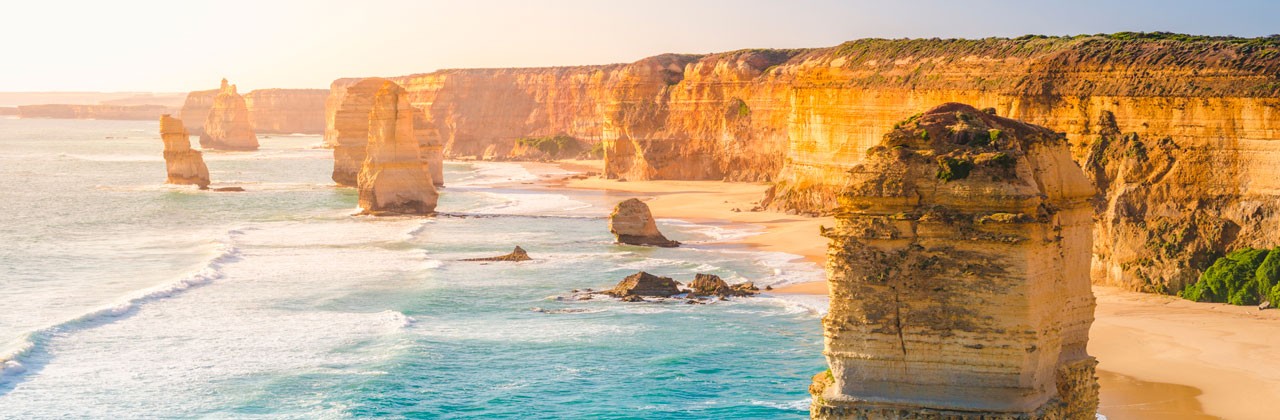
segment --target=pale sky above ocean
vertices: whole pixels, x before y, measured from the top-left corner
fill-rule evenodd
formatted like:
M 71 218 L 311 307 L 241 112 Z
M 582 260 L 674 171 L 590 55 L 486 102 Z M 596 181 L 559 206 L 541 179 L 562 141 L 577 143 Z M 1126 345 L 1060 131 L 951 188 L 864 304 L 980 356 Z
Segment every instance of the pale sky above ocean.
M 0 69 L 0 91 L 182 91 L 209 88 L 226 76 L 246 91 L 259 88 L 324 88 L 337 77 L 410 74 L 444 68 L 550 66 L 628 62 L 664 52 L 703 53 L 748 48 L 821 47 L 859 38 L 1019 36 L 1030 33 L 1056 35 L 1127 31 L 1165 31 L 1214 35 L 1261 36 L 1279 32 L 1275 19 L 1280 13 L 1280 2 L 1263 0 L 1243 1 L 1076 0 L 1070 1 L 993 0 L 989 1 L 803 1 L 732 0 L 556 1 L 483 0 L 453 1 L 377 0 L 57 1 L 8 2 L 0 6 L 0 38 L 6 54 Z

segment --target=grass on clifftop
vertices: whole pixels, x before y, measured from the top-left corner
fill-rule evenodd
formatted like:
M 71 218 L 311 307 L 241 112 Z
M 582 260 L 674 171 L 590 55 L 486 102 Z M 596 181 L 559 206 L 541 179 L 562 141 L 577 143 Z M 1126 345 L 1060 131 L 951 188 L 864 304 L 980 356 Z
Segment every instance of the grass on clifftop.
M 1197 282 L 1183 290 L 1179 295 L 1184 298 L 1199 302 L 1229 303 L 1235 305 L 1255 305 L 1265 301 L 1280 305 L 1280 247 L 1271 250 L 1247 248 L 1234 251 L 1219 259 L 1203 273 Z

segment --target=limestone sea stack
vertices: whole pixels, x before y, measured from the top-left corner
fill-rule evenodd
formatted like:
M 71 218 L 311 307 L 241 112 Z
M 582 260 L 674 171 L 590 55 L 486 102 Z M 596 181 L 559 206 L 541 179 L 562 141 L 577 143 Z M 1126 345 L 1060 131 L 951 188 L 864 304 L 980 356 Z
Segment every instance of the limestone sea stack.
M 421 157 L 421 149 L 414 135 L 413 113 L 403 89 L 393 82 L 384 81 L 374 97 L 372 109 L 368 115 L 368 142 L 365 159 L 358 177 L 358 202 L 365 214 L 412 214 L 423 215 L 433 213 L 437 203 L 438 195 L 433 183 L 428 165 Z
M 202 148 L 209 149 L 248 151 L 257 150 L 259 145 L 256 135 L 250 125 L 248 111 L 244 98 L 237 93 L 236 85 L 228 84 L 224 78 L 221 87 L 205 120 L 203 132 L 200 136 L 200 144 Z
M 647 205 L 638 199 L 631 198 L 616 205 L 609 218 L 609 228 L 611 233 L 615 235 L 616 241 L 622 244 L 667 247 L 677 247 L 680 243 L 666 238 L 658 229 L 655 221 Z
M 189 135 L 184 126 L 182 120 L 171 117 L 168 113 L 160 116 L 159 124 L 161 136 L 164 146 L 164 156 L 167 173 L 166 184 L 195 185 L 202 189 L 208 189 L 210 182 L 209 173 L 201 152 L 191 148 Z
M 335 82 L 332 92 L 326 102 L 326 116 L 329 121 L 325 135 L 325 143 L 334 149 L 334 165 L 331 177 L 338 185 L 354 187 L 359 183 L 357 179 L 365 160 L 370 131 L 369 115 L 372 110 L 375 96 L 387 80 L 379 78 L 367 78 L 350 85 L 340 85 Z
M 1095 359 L 1085 352 L 1095 301 L 1090 289 L 1091 203 L 1095 190 L 1071 157 L 1065 136 L 1048 129 L 981 112 L 965 104 L 947 103 L 898 124 L 850 173 L 836 212 L 837 227 L 823 231 L 830 240 L 827 269 L 831 296 L 830 312 L 823 319 L 826 356 L 831 369 L 814 377 L 812 417 L 826 419 L 1093 419 L 1098 406 L 1098 387 L 1094 375 Z

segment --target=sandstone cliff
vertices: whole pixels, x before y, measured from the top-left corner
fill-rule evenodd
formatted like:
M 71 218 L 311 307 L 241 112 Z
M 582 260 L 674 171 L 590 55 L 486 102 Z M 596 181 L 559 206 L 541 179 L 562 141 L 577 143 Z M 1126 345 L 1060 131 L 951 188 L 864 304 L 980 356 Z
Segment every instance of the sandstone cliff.
M 243 97 L 237 93 L 236 86 L 228 84 L 224 78 L 221 89 L 215 97 L 211 108 L 205 121 L 203 131 L 200 135 L 200 144 L 202 148 L 228 150 L 257 150 L 259 146 L 257 138 L 249 123 L 248 111 Z
M 204 133 L 204 124 L 213 106 L 214 100 L 221 89 L 212 89 L 214 90 L 193 91 L 188 93 L 180 112 L 180 119 L 189 122 L 186 127 L 190 133 L 198 136 Z M 223 78 L 223 85 L 227 81 Z
M 1222 199 L 1202 200 L 1196 206 L 1227 234 L 1188 249 L 1170 248 L 1171 257 L 1158 257 L 1137 239 L 1100 239 L 1095 282 L 1134 289 L 1176 291 L 1188 281 L 1181 272 L 1199 270 L 1210 257 L 1250 243 L 1230 232 L 1277 225 L 1280 219 L 1272 210 L 1252 204 L 1273 201 L 1280 192 L 1280 180 L 1272 170 L 1280 164 L 1280 38 L 1212 38 L 1157 34 L 1118 34 L 1101 36 L 965 40 L 859 40 L 828 48 L 800 50 L 746 50 L 700 56 L 662 55 L 627 64 L 557 68 L 452 70 L 390 78 L 404 85 L 427 127 L 441 142 L 445 155 L 457 157 L 508 156 L 518 138 L 568 135 L 591 145 L 603 143 L 607 176 L 634 179 L 711 179 L 773 181 L 777 186 L 764 201 L 769 207 L 811 213 L 830 213 L 847 173 L 901 116 L 919 113 L 932 104 L 950 101 L 965 102 L 1066 133 L 1078 162 L 1083 162 L 1099 135 L 1098 121 L 1109 111 L 1120 133 L 1133 133 L 1147 151 L 1167 136 L 1179 147 L 1175 160 L 1188 150 L 1198 150 L 1193 162 L 1220 162 L 1230 169 L 1208 177 L 1159 178 L 1129 186 L 1144 190 L 1168 188 L 1176 181 L 1238 186 L 1239 208 L 1224 208 Z M 1192 203 L 1194 197 L 1157 195 L 1153 206 L 1136 206 L 1132 217 L 1111 220 L 1119 225 L 1098 230 L 1115 231 L 1142 229 L 1132 222 L 1157 209 L 1172 210 L 1167 199 Z M 330 101 L 354 79 L 335 81 Z
M 421 149 L 414 132 L 414 116 L 404 91 L 401 87 L 390 81 L 381 81 L 367 117 L 368 131 L 367 155 L 358 176 L 358 201 L 365 214 L 430 214 L 434 212 L 438 198 L 427 163 L 421 157 Z
M 190 136 L 180 119 L 172 118 L 168 113 L 159 117 L 159 128 L 164 147 L 163 153 L 167 172 L 167 184 L 196 185 L 201 189 L 207 189 L 210 182 L 209 172 L 200 151 L 193 150 L 190 146 Z
M 244 95 L 251 126 L 256 133 L 290 134 L 294 133 L 311 134 L 322 134 L 325 130 L 325 101 L 329 93 L 327 89 L 258 89 Z
M 831 294 L 831 309 L 823 319 L 826 354 L 831 370 L 815 378 L 813 413 L 816 418 L 980 419 L 989 417 L 1068 419 L 1092 418 L 1098 406 L 1093 358 L 1085 353 L 1094 304 L 1089 282 L 1092 186 L 1072 159 L 1065 137 L 1050 130 L 981 112 L 969 106 L 953 103 L 939 106 L 898 125 L 849 172 L 848 183 L 840 196 L 836 227 L 823 233 L 831 239 L 827 265 Z
M 16 113 L 21 118 L 81 119 L 114 120 L 154 120 L 160 115 L 173 112 L 172 108 L 161 105 L 93 105 L 49 104 L 17 106 Z

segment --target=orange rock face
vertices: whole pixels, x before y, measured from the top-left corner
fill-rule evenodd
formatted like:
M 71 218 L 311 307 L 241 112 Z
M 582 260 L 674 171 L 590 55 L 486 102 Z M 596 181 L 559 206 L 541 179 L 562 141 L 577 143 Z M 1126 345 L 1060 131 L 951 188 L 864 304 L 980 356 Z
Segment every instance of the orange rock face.
M 200 136 L 201 148 L 227 150 L 257 150 L 259 146 L 257 138 L 249 122 L 248 110 L 243 97 L 237 93 L 235 85 L 229 85 L 224 78 L 222 87 L 214 99 L 213 104 L 205 121 L 203 132 Z
M 1097 413 L 1098 387 L 1093 373 L 1096 361 L 1085 352 L 1095 304 L 1089 281 L 1093 186 L 1071 157 L 1065 136 L 1047 129 L 984 113 L 968 105 L 944 104 L 903 122 L 866 153 L 863 162 L 850 170 L 848 183 L 841 193 L 836 227 L 823 233 L 831 239 L 827 267 L 832 306 L 824 319 L 824 351 L 831 370 L 815 379 L 812 417 L 826 419 L 903 418 L 918 419 L 985 419 L 989 418 L 1086 419 Z
M 181 109 L 180 118 L 184 121 L 191 122 L 185 126 L 190 133 L 197 136 L 203 134 L 205 121 L 208 117 L 209 113 L 213 106 L 214 99 L 218 94 L 221 89 L 212 89 L 214 90 L 195 91 L 189 92 Z
M 266 133 L 289 134 L 295 133 L 310 134 L 322 134 L 325 130 L 325 101 L 329 94 L 328 90 L 320 89 L 258 89 L 244 95 L 250 123 L 255 133 Z
M 1254 44 L 1216 40 L 1115 39 L 1111 37 L 1033 38 L 1018 39 L 956 40 L 859 40 L 828 48 L 800 50 L 747 50 L 701 56 L 663 55 L 621 65 L 550 68 L 450 70 L 393 78 L 409 92 L 411 105 L 423 111 L 426 131 L 435 132 L 447 157 L 507 157 L 517 138 L 568 135 L 592 145 L 603 142 L 607 176 L 634 179 L 719 179 L 775 182 L 775 188 L 763 203 L 772 208 L 810 213 L 830 213 L 847 174 L 902 116 L 918 113 L 939 102 L 964 102 L 1067 134 L 1076 161 L 1083 162 L 1099 137 L 1098 121 L 1110 112 L 1120 133 L 1136 133 L 1145 150 L 1156 150 L 1165 137 L 1178 147 L 1168 176 L 1137 181 L 1131 177 L 1097 184 L 1111 207 L 1136 212 L 1100 225 L 1094 281 L 1133 289 L 1172 292 L 1180 289 L 1209 256 L 1242 246 L 1280 226 L 1280 213 L 1268 205 L 1280 192 L 1280 177 L 1273 176 L 1280 159 L 1280 46 L 1260 40 Z M 1153 211 L 1170 212 L 1191 206 L 1208 218 L 1202 224 L 1174 223 L 1161 236 L 1147 237 L 1141 220 Z M 1125 191 L 1163 191 L 1187 183 L 1205 186 L 1186 190 L 1210 195 L 1144 194 L 1139 207 Z M 1212 234 L 1217 238 L 1179 248 L 1177 232 Z M 1107 159 L 1102 174 L 1120 173 L 1117 159 Z M 353 81 L 337 81 L 331 95 Z
M 414 114 L 403 89 L 393 82 L 382 80 L 374 97 L 372 108 L 368 115 L 368 140 L 366 156 L 358 176 L 359 206 L 368 214 L 414 214 L 423 215 L 433 213 L 437 203 L 438 195 L 434 187 L 428 165 L 421 157 L 421 149 L 414 132 Z
M 164 156 L 167 172 L 167 178 L 166 183 L 184 185 L 196 185 L 201 189 L 207 189 L 210 182 L 209 172 L 200 152 L 191 148 L 189 134 L 185 129 L 181 120 L 164 113 L 160 118 L 160 132 L 164 147 Z

